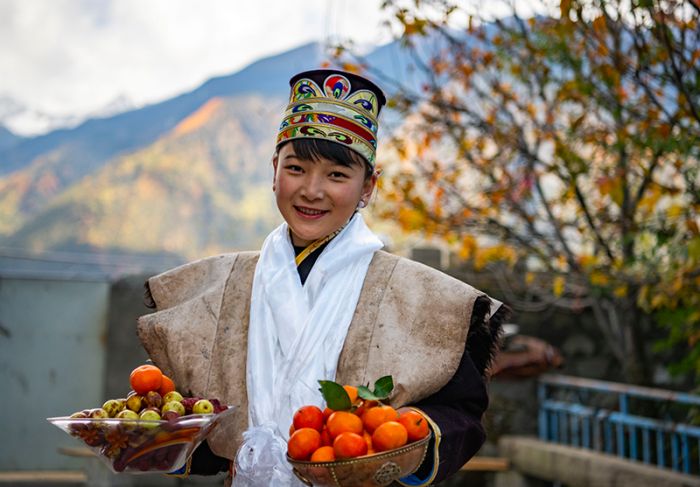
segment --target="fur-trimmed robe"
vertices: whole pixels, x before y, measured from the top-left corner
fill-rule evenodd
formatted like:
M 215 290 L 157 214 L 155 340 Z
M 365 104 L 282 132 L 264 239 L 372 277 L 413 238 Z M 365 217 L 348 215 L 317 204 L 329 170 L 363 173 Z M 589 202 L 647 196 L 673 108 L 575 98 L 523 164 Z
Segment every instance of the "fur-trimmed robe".
M 483 293 L 464 283 L 424 265 L 378 250 L 370 264 L 353 318 L 339 359 L 336 381 L 347 384 L 368 384 L 385 375 L 393 375 L 395 387 L 391 399 L 392 406 L 417 405 L 441 427 L 443 438 L 440 449 L 440 470 L 436 481 L 457 469 L 478 450 L 485 439 L 480 418 L 488 402 L 482 374 L 495 350 L 498 330 L 503 319 L 503 308 L 487 321 L 491 301 Z M 246 361 L 247 355 L 247 337 L 252 281 L 259 253 L 241 252 L 208 258 L 190 263 L 149 279 L 147 285 L 157 312 L 140 317 L 137 334 L 151 358 L 186 393 L 198 396 L 220 398 L 224 403 L 237 405 L 241 412 L 215 430 L 208 440 L 211 450 L 219 456 L 233 459 L 247 427 Z

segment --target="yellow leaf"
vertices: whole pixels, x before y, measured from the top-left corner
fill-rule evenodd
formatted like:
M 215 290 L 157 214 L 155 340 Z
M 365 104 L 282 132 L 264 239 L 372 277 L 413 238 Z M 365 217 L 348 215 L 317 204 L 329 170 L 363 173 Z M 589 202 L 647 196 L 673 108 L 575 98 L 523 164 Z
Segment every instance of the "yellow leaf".
M 657 294 L 652 297 L 651 302 L 651 307 L 653 308 L 657 308 L 664 304 L 665 300 L 666 302 L 666 297 L 662 294 Z
M 560 276 L 556 276 L 553 282 L 553 292 L 555 296 L 559 297 L 563 294 L 565 287 L 565 281 L 564 277 Z
M 648 302 L 649 286 L 645 285 L 640 288 L 637 299 L 637 305 L 641 308 L 648 311 Z
M 405 207 L 399 209 L 398 221 L 402 228 L 406 230 L 416 230 L 422 228 L 424 221 L 423 215 L 417 210 Z
M 535 278 L 535 274 L 532 272 L 527 272 L 525 276 L 525 282 L 527 285 L 531 285 L 534 282 Z
M 670 288 L 673 293 L 677 293 L 680 292 L 683 287 L 684 282 L 683 281 L 683 277 L 684 276 L 680 275 L 675 278 L 672 280 Z
M 536 110 L 534 104 L 530 103 L 528 103 L 526 108 L 529 116 L 533 118 L 537 117 L 536 116 Z
M 477 247 L 475 238 L 469 235 L 465 235 L 462 239 L 458 254 L 462 260 L 466 260 L 470 258 L 474 253 Z
M 609 283 L 609 279 L 607 275 L 600 271 L 593 271 L 589 276 L 591 284 L 598 286 L 604 286 Z
M 585 268 L 585 267 L 589 267 L 594 265 L 596 261 L 595 256 L 591 255 L 580 255 L 578 259 L 581 266 Z
M 358 65 L 353 63 L 346 62 L 342 64 L 343 69 L 346 71 L 354 73 L 359 73 L 362 71 L 362 67 Z
M 626 297 L 628 293 L 628 289 L 627 285 L 620 285 L 615 288 L 613 292 L 616 297 L 622 298 Z
M 676 219 L 681 216 L 682 216 L 685 210 L 683 206 L 675 204 L 670 206 L 667 210 L 667 216 L 671 219 Z
M 606 30 L 606 21 L 604 17 L 603 16 L 599 16 L 593 21 L 593 25 L 594 29 L 598 35 L 602 37 L 605 34 Z

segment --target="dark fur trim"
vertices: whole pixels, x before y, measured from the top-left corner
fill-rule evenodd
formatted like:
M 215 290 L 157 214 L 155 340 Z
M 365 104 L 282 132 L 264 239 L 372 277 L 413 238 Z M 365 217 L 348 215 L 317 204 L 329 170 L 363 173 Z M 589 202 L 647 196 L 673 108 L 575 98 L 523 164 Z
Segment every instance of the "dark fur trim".
M 145 306 L 150 309 L 156 309 L 157 306 L 153 298 L 148 281 L 147 280 L 144 284 L 144 290 L 143 301 Z
M 477 370 L 483 377 L 490 366 L 500 346 L 502 331 L 502 324 L 509 318 L 511 311 L 507 306 L 502 305 L 490 319 L 486 321 L 486 317 L 490 310 L 491 302 L 489 298 L 485 296 L 480 296 L 476 300 L 472 314 L 471 322 L 468 334 L 466 348 Z

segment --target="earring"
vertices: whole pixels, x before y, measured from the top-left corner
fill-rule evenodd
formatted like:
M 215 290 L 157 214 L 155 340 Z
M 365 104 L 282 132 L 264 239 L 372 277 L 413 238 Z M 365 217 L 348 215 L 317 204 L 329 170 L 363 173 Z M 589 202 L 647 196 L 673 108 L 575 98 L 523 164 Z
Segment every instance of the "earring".
M 364 200 L 360 200 L 357 205 L 359 209 L 365 208 L 366 204 Z

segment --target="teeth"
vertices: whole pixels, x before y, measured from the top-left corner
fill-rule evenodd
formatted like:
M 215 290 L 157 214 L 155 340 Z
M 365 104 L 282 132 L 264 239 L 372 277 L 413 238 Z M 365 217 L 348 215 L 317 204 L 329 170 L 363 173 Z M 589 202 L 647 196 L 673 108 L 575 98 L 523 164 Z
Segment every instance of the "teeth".
M 318 215 L 324 213 L 324 211 L 320 210 L 309 209 L 305 208 L 298 207 L 297 209 L 302 213 L 310 215 Z

